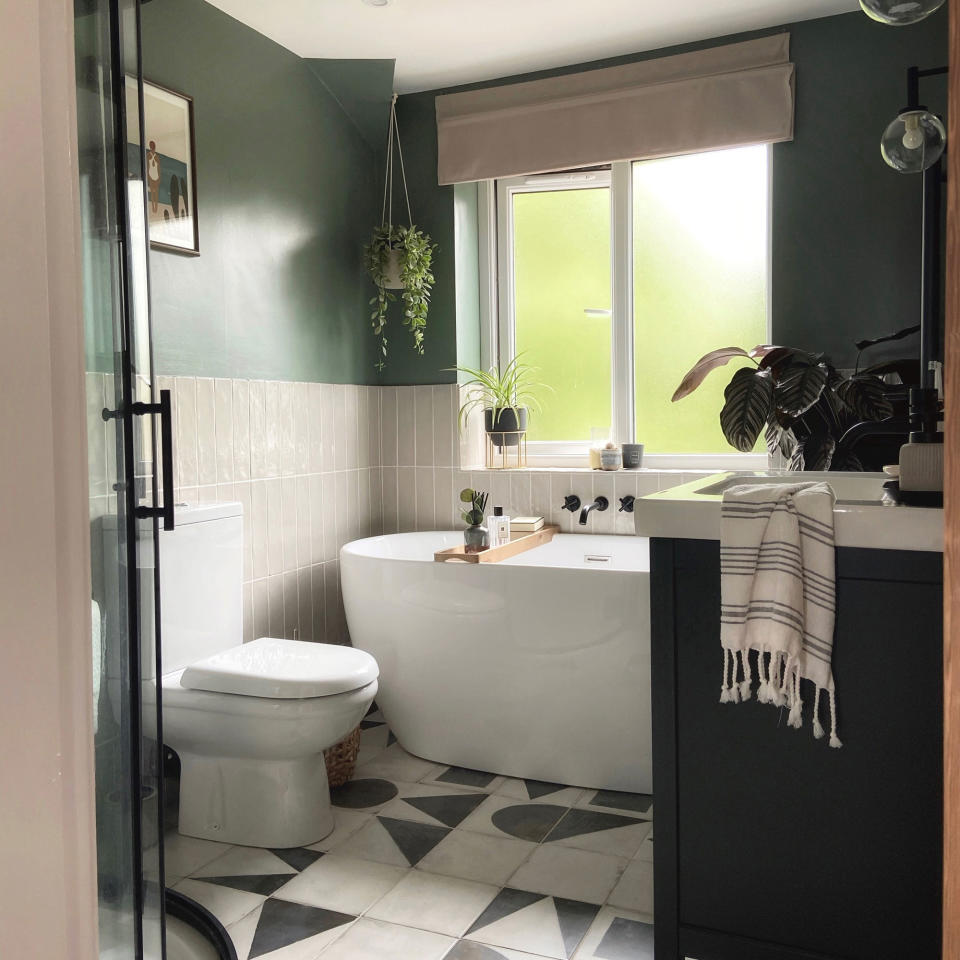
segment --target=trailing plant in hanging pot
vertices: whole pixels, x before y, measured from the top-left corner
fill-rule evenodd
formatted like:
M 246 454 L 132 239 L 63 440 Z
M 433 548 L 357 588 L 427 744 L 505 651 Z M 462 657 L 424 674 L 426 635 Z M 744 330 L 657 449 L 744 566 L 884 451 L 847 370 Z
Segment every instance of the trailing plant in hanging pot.
M 400 290 L 403 307 L 402 323 L 412 334 L 414 350 L 422 355 L 425 349 L 423 345 L 431 292 L 435 280 L 432 270 L 433 255 L 437 247 L 428 235 L 419 229 L 413 222 L 403 164 L 395 107 L 397 97 L 395 93 L 391 104 L 383 205 L 380 225 L 375 227 L 370 242 L 364 247 L 364 264 L 377 290 L 376 295 L 368 301 L 373 308 L 370 317 L 374 335 L 380 338 L 379 356 L 375 365 L 378 370 L 384 369 L 388 350 L 388 340 L 385 331 L 390 303 L 397 299 L 392 290 Z M 394 224 L 392 220 L 393 170 L 393 148 L 396 141 L 409 225 Z

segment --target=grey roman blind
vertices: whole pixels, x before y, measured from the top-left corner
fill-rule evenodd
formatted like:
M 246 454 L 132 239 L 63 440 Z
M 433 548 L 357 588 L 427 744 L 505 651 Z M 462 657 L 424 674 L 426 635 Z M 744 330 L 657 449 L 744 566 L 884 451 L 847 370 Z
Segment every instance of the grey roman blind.
M 544 79 L 439 96 L 436 100 L 439 184 L 448 184 L 529 174 L 623 160 L 662 157 L 744 145 L 793 139 L 794 65 L 789 62 L 789 34 L 781 33 L 768 37 L 661 58 Z

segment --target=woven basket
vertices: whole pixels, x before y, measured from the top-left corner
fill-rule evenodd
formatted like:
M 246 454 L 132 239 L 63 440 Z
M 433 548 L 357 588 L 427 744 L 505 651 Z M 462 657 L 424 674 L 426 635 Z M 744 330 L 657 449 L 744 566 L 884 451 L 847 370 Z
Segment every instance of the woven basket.
M 324 752 L 327 774 L 330 787 L 339 787 L 348 781 L 352 776 L 355 768 L 360 745 L 360 727 L 358 726 L 340 742 Z

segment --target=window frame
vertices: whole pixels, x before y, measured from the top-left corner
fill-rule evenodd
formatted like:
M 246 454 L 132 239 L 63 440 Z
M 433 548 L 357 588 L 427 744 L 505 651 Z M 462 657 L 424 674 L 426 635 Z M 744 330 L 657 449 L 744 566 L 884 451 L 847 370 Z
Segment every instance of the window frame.
M 635 438 L 633 283 L 632 161 L 617 161 L 602 169 L 523 176 L 479 183 L 478 203 L 481 342 L 481 362 L 484 367 L 507 362 L 515 355 L 514 277 L 513 262 L 513 196 L 518 193 L 608 187 L 610 191 L 611 263 L 611 426 L 616 438 Z M 731 453 L 673 454 L 644 452 L 644 466 L 655 469 L 708 470 L 741 470 L 768 469 L 769 457 L 764 453 Z M 587 460 L 589 441 L 528 441 L 528 466 L 583 466 Z M 766 294 L 766 340 L 771 343 L 772 291 L 772 146 L 767 143 Z

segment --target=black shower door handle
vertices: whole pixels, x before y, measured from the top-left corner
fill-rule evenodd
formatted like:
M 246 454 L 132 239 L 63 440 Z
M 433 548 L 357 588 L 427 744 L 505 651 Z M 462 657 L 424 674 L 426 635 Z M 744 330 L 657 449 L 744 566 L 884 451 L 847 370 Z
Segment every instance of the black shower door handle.
M 137 506 L 135 515 L 141 518 L 157 516 L 163 519 L 163 529 L 169 531 L 175 527 L 172 440 L 172 407 L 170 389 L 159 390 L 159 403 L 149 403 L 137 402 L 131 405 L 131 410 L 135 415 L 160 414 L 161 437 L 162 491 L 163 502 L 161 507 Z

